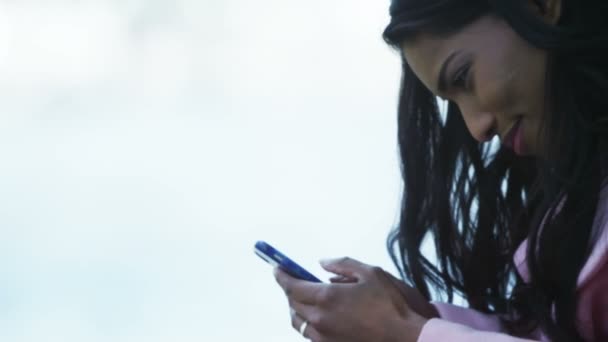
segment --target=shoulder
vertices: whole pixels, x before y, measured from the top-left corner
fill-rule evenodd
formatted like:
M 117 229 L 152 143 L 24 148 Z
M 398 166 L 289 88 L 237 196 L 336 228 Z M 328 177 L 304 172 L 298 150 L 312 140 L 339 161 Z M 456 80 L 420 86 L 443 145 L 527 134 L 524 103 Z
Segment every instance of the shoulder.
M 608 186 L 603 186 L 601 191 L 597 209 L 593 225 L 593 234 L 594 238 L 592 251 L 578 277 L 578 286 L 583 287 L 597 273 L 608 260 Z
M 580 326 L 580 331 L 585 339 L 589 341 L 606 341 L 608 338 L 608 325 L 605 323 L 608 322 L 608 291 L 605 290 L 608 288 L 608 260 L 604 260 L 597 268 L 597 269 L 585 284 L 579 288 L 579 297 L 577 317 L 578 317 Z

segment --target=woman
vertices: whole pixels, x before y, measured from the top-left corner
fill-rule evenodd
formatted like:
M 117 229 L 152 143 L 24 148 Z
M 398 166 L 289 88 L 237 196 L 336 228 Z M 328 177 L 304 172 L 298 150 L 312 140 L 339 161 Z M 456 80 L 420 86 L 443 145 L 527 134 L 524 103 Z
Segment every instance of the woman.
M 608 3 L 604 0 L 394 0 L 391 5 L 391 21 L 383 34 L 386 41 L 401 52 L 403 71 L 398 120 L 398 136 L 403 167 L 404 192 L 400 223 L 388 240 L 389 250 L 409 287 L 381 270 L 349 259 L 322 262 L 324 268 L 339 275 L 329 284 L 313 284 L 293 279 L 277 269 L 274 274 L 288 296 L 294 327 L 312 341 L 517 341 L 526 340 L 575 341 L 608 341 L 608 55 Z M 433 264 L 420 253 L 421 242 L 429 233 L 435 241 L 438 264 Z M 467 308 L 429 301 L 433 298 L 447 297 L 449 303 L 456 293 L 468 301 Z M 448 100 L 447 115 L 440 114 L 435 96 Z

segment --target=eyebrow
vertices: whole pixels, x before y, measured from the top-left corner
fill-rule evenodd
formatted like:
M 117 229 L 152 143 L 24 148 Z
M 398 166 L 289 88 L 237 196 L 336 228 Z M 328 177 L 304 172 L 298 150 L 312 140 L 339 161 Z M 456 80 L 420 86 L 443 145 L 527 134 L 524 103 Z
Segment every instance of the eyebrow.
M 449 55 L 443 63 L 440 70 L 438 80 L 438 93 L 443 95 L 446 91 L 448 87 L 447 75 L 447 68 L 453 59 L 457 56 L 460 51 L 455 51 Z

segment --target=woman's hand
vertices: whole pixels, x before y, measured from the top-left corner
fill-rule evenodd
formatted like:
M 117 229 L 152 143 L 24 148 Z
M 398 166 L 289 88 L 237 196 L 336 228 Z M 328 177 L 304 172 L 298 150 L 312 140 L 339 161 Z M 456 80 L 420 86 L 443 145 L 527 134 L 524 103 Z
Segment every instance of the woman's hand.
M 387 272 L 382 270 L 388 278 L 392 280 L 394 285 L 399 289 L 410 309 L 422 316 L 429 319 L 434 318 L 438 318 L 439 314 L 437 310 L 417 289 L 406 284 L 406 283 Z M 352 283 L 357 281 L 357 279 L 351 278 L 342 275 L 338 275 L 330 278 L 330 282 L 335 283 Z
M 305 337 L 315 342 L 415 342 L 427 319 L 412 310 L 406 301 L 403 291 L 395 281 L 400 282 L 378 267 L 373 267 L 348 258 L 321 263 L 325 269 L 353 282 L 341 282 L 329 284 L 316 283 L 295 279 L 279 269 L 275 269 L 275 277 L 287 296 L 292 312 L 292 325 L 298 331 L 306 321 Z

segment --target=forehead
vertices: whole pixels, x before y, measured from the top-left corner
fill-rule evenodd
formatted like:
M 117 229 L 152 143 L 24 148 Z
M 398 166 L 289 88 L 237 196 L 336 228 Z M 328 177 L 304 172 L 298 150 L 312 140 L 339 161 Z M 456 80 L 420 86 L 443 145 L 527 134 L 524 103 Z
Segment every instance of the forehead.
M 405 60 L 412 70 L 426 87 L 436 94 L 437 92 L 437 76 L 443 62 L 453 50 L 452 44 L 450 44 L 450 38 L 442 38 L 428 34 L 422 33 L 416 36 L 412 39 L 405 41 L 401 46 Z
M 411 39 L 407 40 L 401 44 L 401 48 L 406 61 L 413 71 L 426 87 L 437 95 L 437 79 L 442 65 L 449 55 L 459 50 L 468 54 L 488 49 L 496 48 L 502 41 L 500 32 L 505 30 L 504 25 L 496 18 L 489 16 L 485 16 L 468 25 L 459 31 L 445 35 L 440 36 L 423 32 L 416 35 Z

